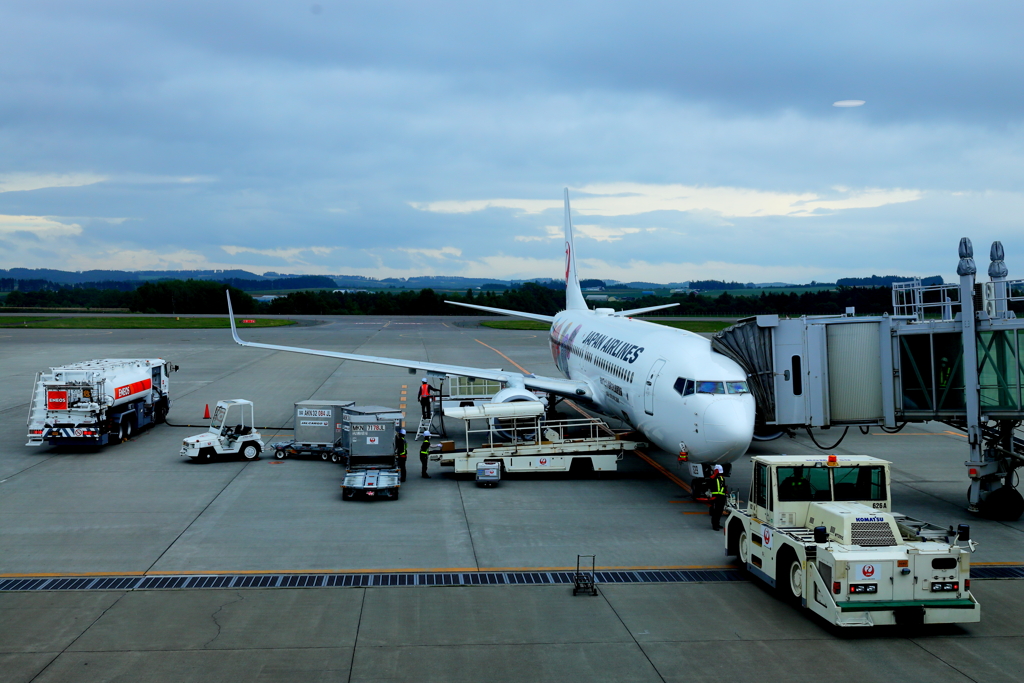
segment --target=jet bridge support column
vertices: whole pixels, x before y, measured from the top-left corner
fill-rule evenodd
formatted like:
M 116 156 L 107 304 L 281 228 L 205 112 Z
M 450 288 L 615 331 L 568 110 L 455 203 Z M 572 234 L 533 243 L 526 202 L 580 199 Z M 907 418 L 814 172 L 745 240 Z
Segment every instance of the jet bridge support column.
M 962 327 L 964 379 L 965 383 L 966 422 L 967 434 L 970 452 L 969 461 L 965 463 L 971 476 L 971 483 L 968 495 L 969 510 L 977 513 L 981 495 L 981 476 L 984 465 L 980 424 L 980 399 L 977 356 L 976 315 L 974 307 L 974 291 L 976 267 L 973 257 L 973 247 L 969 238 L 963 237 L 960 242 L 959 249 L 960 260 L 956 271 L 960 278 L 960 292 Z

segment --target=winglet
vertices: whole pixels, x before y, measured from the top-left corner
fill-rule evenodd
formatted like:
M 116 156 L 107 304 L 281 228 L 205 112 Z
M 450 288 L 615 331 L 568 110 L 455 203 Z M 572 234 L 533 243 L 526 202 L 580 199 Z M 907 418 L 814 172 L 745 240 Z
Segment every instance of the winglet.
M 230 290 L 225 289 L 227 300 L 230 327 L 234 341 L 242 346 L 244 344 L 237 334 L 237 330 L 233 312 L 232 302 L 231 301 Z
M 566 283 L 566 310 L 587 310 L 588 306 L 582 293 L 577 273 L 575 251 L 570 212 L 569 191 L 565 187 L 564 194 L 565 247 L 566 265 L 565 277 Z

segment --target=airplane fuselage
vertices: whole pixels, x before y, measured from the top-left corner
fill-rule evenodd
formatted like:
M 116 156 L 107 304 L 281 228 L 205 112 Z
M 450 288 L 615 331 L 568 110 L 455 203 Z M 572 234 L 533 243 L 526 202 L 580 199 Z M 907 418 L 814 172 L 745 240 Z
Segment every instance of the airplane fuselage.
M 594 390 L 593 407 L 605 415 L 621 419 L 636 428 L 660 448 L 672 454 L 684 449 L 692 462 L 725 463 L 738 459 L 747 450 L 753 434 L 755 402 L 747 387 L 745 371 L 732 360 L 713 351 L 709 340 L 697 334 L 639 320 L 611 316 L 600 310 L 596 311 L 566 310 L 556 316 L 550 331 L 549 343 L 556 366 L 569 379 L 586 381 Z

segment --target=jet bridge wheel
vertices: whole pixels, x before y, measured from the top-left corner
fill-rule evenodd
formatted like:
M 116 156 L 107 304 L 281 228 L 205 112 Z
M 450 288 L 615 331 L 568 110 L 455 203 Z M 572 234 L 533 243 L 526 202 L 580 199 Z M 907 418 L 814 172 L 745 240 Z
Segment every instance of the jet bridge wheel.
M 1011 486 L 1003 486 L 989 492 L 979 503 L 979 513 L 986 518 L 1002 521 L 1018 521 L 1024 513 L 1024 498 L 1019 491 Z

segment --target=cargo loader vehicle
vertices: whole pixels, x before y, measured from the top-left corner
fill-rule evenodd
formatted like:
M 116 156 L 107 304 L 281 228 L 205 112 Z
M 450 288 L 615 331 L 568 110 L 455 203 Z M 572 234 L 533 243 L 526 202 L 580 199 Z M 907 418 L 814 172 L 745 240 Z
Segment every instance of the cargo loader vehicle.
M 245 460 L 252 461 L 258 459 L 264 447 L 261 435 L 255 426 L 253 402 L 243 399 L 218 401 L 207 432 L 185 438 L 179 456 L 188 457 L 194 462 L 210 462 L 215 458 L 240 457 Z
M 979 622 L 981 607 L 970 591 L 970 555 L 978 544 L 971 539 L 969 526 L 961 523 L 956 532 L 891 511 L 889 462 L 868 456 L 752 456 L 753 474 L 748 504 L 740 506 L 735 492 L 730 492 L 724 529 L 726 554 L 737 557 L 746 571 L 775 588 L 781 598 L 802 606 L 837 626 L 908 625 Z
M 99 359 L 50 368 L 49 372 L 36 373 L 28 418 L 28 446 L 90 445 L 95 446 L 124 442 L 144 427 L 164 421 L 171 406 L 168 375 L 178 367 L 163 359 Z

